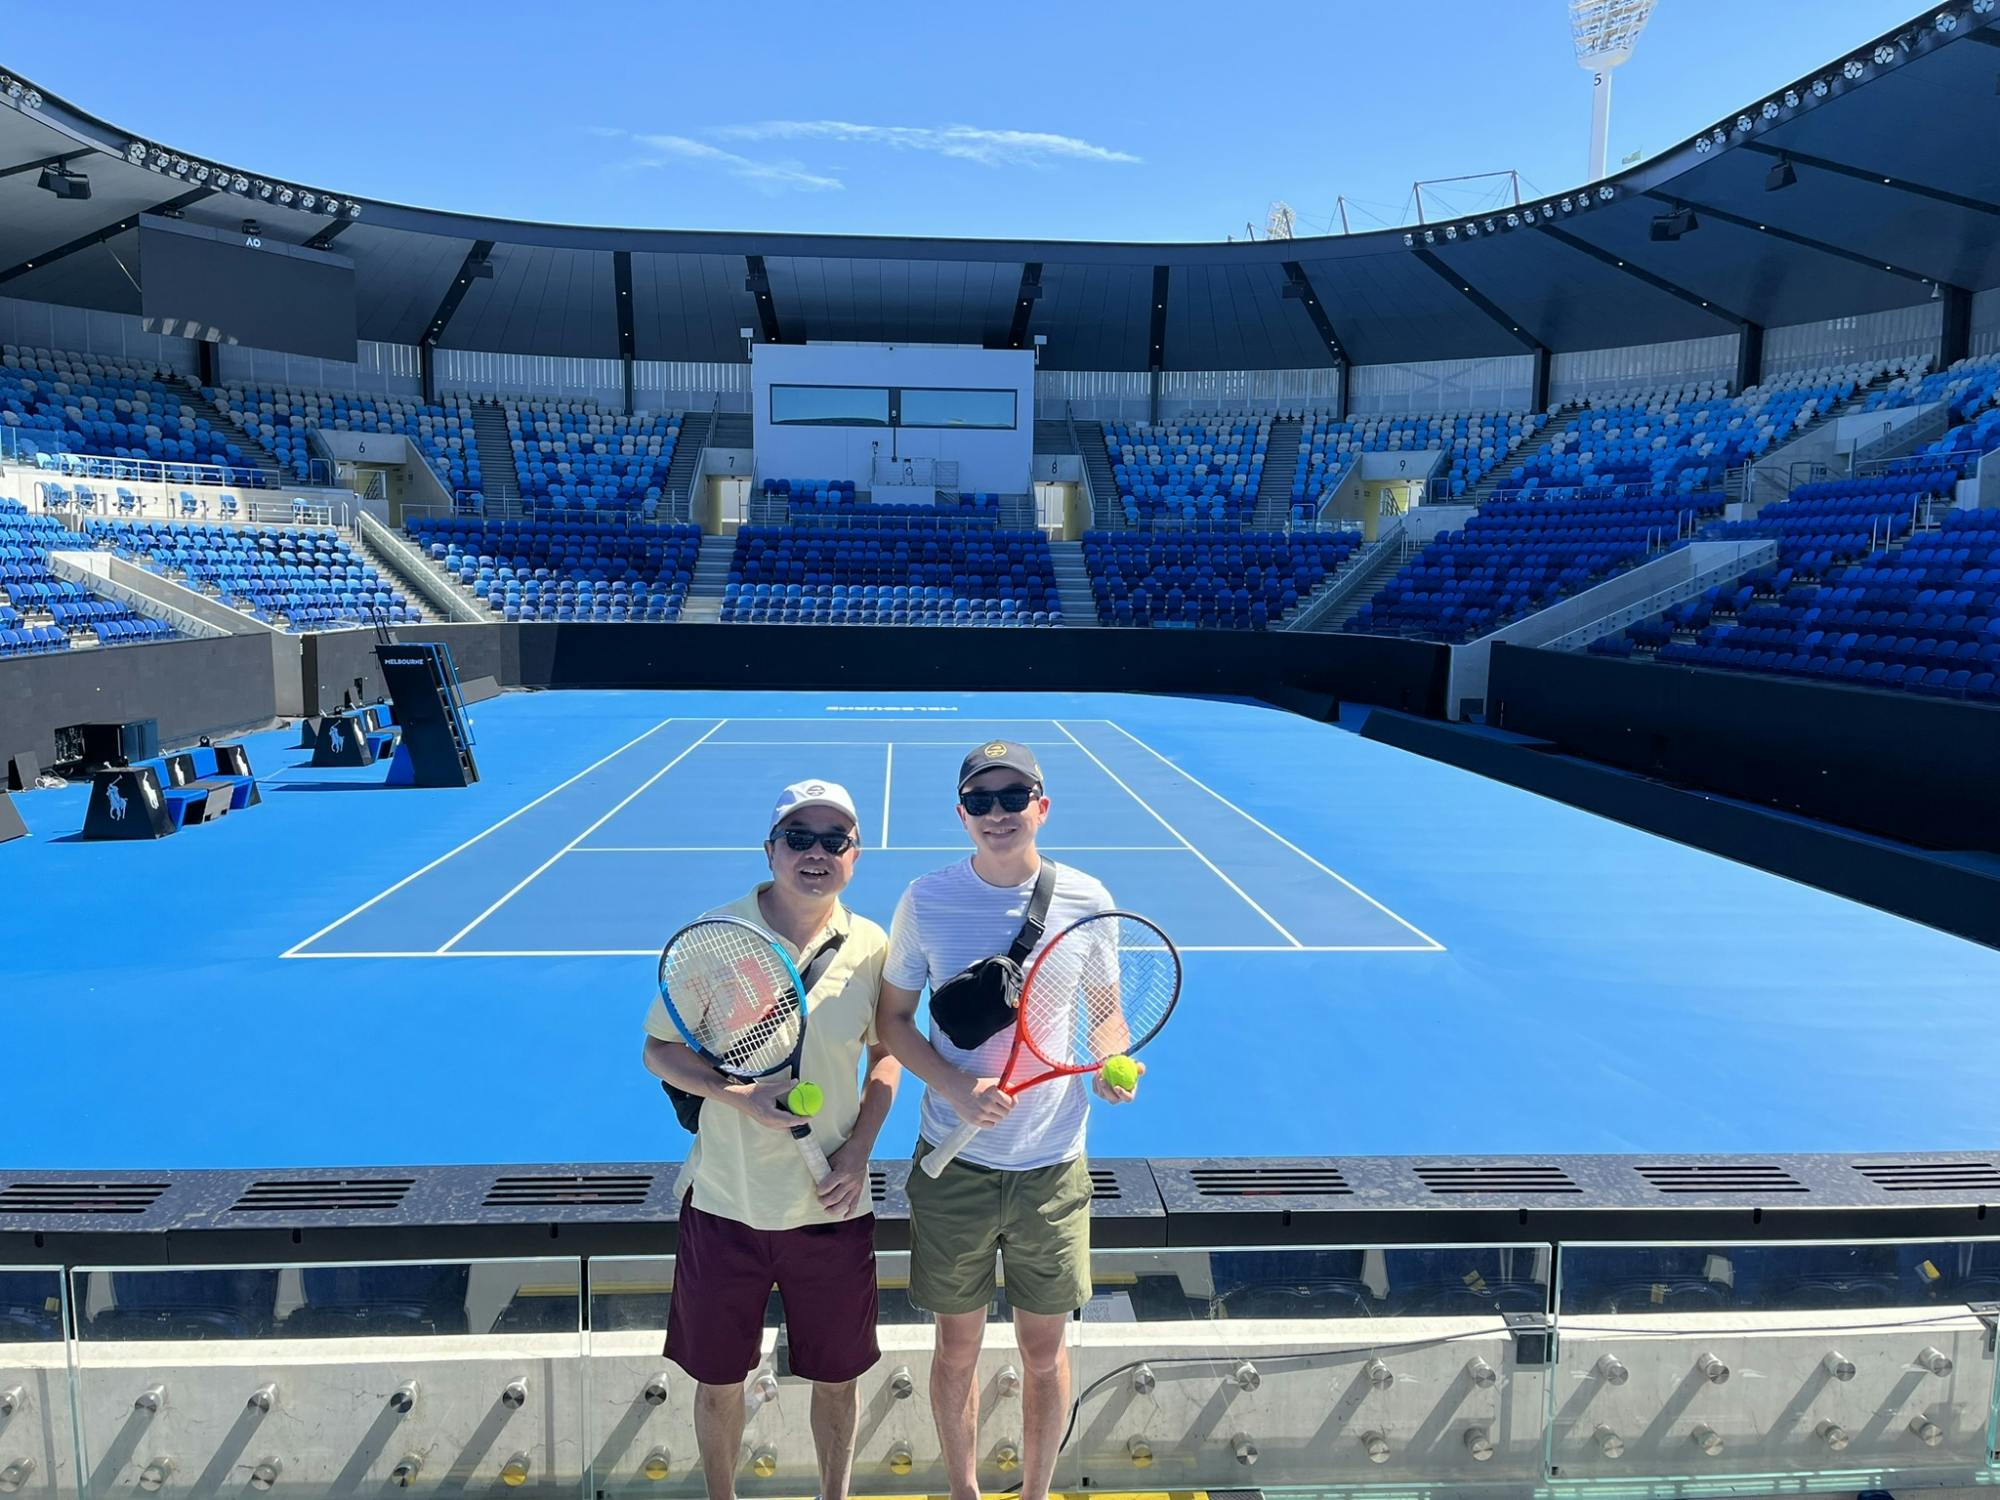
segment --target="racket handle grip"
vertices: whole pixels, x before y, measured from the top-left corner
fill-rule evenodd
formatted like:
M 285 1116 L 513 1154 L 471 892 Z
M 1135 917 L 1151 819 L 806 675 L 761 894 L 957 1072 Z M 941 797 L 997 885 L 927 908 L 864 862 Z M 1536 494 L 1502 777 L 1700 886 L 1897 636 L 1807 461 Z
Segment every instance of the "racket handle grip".
M 981 1126 L 964 1121 L 938 1147 L 925 1155 L 921 1163 L 922 1170 L 933 1179 L 939 1177 L 945 1169 L 980 1132 Z
M 812 1135 L 810 1126 L 802 1122 L 792 1128 L 791 1133 L 810 1172 L 816 1185 L 824 1182 L 831 1174 L 830 1164 L 824 1152 Z

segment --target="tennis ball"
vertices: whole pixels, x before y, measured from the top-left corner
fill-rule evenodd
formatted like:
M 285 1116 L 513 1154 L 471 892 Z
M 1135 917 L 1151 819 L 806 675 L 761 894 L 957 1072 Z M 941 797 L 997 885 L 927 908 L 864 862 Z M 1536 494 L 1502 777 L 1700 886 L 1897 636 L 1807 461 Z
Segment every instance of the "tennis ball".
M 1139 1078 L 1138 1066 L 1130 1056 L 1119 1055 L 1108 1059 L 1103 1065 L 1100 1076 L 1108 1086 L 1131 1091 L 1136 1089 Z
M 815 1117 L 824 1105 L 823 1091 L 820 1086 L 810 1081 L 801 1081 L 792 1088 L 787 1096 L 787 1108 L 791 1114 L 804 1118 Z

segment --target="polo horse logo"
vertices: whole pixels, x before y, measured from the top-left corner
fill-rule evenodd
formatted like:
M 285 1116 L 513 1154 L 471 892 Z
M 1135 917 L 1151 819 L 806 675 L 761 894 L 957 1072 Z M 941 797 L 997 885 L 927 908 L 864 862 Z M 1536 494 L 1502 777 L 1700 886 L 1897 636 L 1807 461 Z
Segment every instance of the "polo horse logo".
M 336 724 L 329 729 L 329 746 L 332 753 L 338 754 L 343 752 L 344 746 L 344 735 L 340 726 Z
M 107 804 L 109 818 L 114 821 L 122 821 L 126 815 L 128 801 L 115 781 L 107 786 Z
M 160 796 L 151 777 L 142 774 L 138 779 L 139 788 L 144 799 L 151 808 L 157 809 L 160 805 Z

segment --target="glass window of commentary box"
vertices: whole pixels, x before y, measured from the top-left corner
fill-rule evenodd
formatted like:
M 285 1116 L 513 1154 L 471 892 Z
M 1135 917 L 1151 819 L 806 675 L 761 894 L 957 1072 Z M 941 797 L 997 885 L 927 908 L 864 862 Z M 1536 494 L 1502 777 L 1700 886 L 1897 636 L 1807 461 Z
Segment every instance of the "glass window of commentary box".
M 1011 430 L 1017 426 L 1017 392 L 1006 389 L 903 388 L 899 392 L 900 408 L 897 426 L 906 427 Z
M 891 426 L 891 391 L 885 387 L 774 385 L 769 388 L 770 420 L 775 425 L 802 425 L 884 427 Z

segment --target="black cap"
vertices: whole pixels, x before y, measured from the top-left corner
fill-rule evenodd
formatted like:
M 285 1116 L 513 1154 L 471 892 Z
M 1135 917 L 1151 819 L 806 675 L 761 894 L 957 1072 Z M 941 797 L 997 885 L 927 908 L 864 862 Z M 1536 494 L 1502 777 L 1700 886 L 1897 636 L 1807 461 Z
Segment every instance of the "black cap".
M 962 762 L 958 782 L 961 793 L 972 779 L 984 771 L 996 768 L 1007 768 L 1021 772 L 1037 785 L 1042 784 L 1042 775 L 1036 758 L 1031 750 L 1018 742 L 996 740 L 985 743 L 971 751 Z

